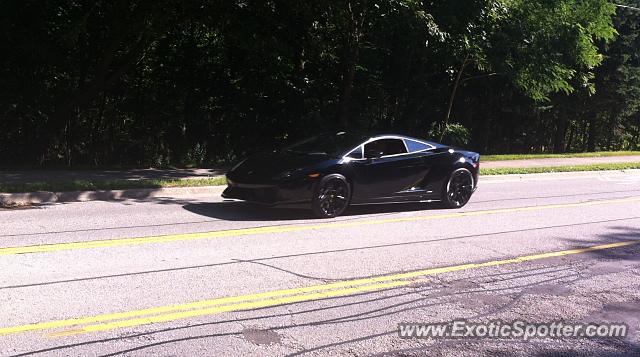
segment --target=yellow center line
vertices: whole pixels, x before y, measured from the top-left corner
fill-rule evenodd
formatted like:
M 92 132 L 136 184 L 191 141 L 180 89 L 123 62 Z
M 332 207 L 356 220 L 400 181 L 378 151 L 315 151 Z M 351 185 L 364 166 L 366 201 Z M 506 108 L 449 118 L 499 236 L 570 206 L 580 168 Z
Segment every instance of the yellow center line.
M 179 312 L 147 317 L 85 326 L 79 329 L 67 330 L 49 334 L 50 337 L 59 337 L 94 332 L 103 331 L 149 324 L 167 322 L 189 318 L 216 314 L 268 307 L 286 304 L 324 299 L 328 298 L 352 295 L 360 293 L 404 286 L 412 284 L 415 281 L 397 281 L 388 283 L 349 288 L 338 290 L 322 292 L 318 292 L 304 295 L 296 295 L 260 301 L 252 301 L 231 305 Z
M 0 248 L 0 255 L 8 255 L 51 252 L 59 251 L 126 246 L 131 246 L 147 244 L 208 239 L 274 233 L 299 232 L 303 231 L 327 229 L 344 228 L 392 223 L 445 219 L 476 216 L 492 215 L 506 213 L 529 212 L 565 208 L 573 208 L 614 204 L 640 202 L 640 197 L 562 204 L 557 204 L 511 208 L 441 214 L 425 216 L 416 216 L 328 223 L 304 225 L 279 226 L 247 228 L 196 233 L 128 238 L 62 243 L 9 247 Z
M 414 271 L 346 281 L 288 289 L 271 291 L 254 294 L 217 298 L 182 304 L 176 304 L 145 309 L 52 321 L 0 328 L 0 335 L 12 334 L 33 331 L 38 331 L 77 326 L 78 328 L 51 333 L 51 337 L 116 329 L 172 321 L 201 316 L 273 306 L 291 303 L 310 301 L 326 298 L 350 295 L 409 285 L 426 277 L 432 275 L 512 264 L 616 248 L 638 244 L 640 241 L 626 241 L 568 250 L 543 253 L 478 263 L 472 263 Z

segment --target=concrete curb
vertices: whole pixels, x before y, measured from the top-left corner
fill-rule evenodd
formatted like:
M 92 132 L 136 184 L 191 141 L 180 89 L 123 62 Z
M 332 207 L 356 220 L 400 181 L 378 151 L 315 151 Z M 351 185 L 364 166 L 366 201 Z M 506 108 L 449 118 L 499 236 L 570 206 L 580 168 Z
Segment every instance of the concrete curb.
M 97 191 L 48 192 L 12 193 L 0 193 L 0 206 L 7 207 L 25 206 L 34 204 L 68 202 L 105 201 L 114 201 L 132 199 L 179 198 L 207 197 L 220 195 L 227 186 L 203 186 L 199 187 L 152 188 L 148 189 L 111 190 Z

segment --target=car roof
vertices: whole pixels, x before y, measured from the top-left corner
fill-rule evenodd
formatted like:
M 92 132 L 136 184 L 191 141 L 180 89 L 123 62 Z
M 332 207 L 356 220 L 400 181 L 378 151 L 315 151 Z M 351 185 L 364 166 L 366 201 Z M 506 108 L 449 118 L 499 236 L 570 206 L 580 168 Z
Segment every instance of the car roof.
M 384 138 L 395 138 L 416 141 L 426 143 L 431 145 L 437 148 L 445 147 L 445 145 L 428 140 L 422 139 L 400 134 L 388 133 L 372 133 L 368 134 L 364 134 L 363 138 L 369 137 L 362 142 L 371 141 Z

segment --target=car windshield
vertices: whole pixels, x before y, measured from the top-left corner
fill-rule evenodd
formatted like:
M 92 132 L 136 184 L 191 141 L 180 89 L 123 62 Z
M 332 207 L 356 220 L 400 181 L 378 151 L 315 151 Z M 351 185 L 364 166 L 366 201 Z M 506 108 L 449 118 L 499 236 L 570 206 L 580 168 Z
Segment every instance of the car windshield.
M 363 134 L 355 133 L 339 132 L 337 133 L 324 133 L 298 142 L 284 148 L 284 151 L 296 153 L 314 155 L 320 155 L 341 156 L 349 150 L 352 149 L 364 141 L 365 138 Z

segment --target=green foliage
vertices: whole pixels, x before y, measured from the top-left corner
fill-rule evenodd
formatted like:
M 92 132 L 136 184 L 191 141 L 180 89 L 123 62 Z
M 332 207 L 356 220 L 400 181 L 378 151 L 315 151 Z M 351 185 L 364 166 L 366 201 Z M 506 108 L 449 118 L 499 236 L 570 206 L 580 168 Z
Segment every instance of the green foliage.
M 549 95 L 559 92 L 570 94 L 575 90 L 576 83 L 587 87 L 593 84 L 588 80 L 593 78 L 591 70 L 603 61 L 596 42 L 602 40 L 607 41 L 612 39 L 616 33 L 611 18 L 616 8 L 605 0 L 552 0 L 507 0 L 502 11 L 499 29 L 493 34 L 495 40 L 491 43 L 500 47 L 496 67 L 511 77 L 518 88 L 535 100 L 549 100 Z
M 250 151 L 337 127 L 384 130 L 419 135 L 444 124 L 451 98 L 455 125 L 448 125 L 445 139 L 484 152 L 531 152 L 639 148 L 640 115 L 639 13 L 616 8 L 604 0 L 387 0 L 270 1 L 168 0 L 63 1 L 7 0 L 1 4 L 0 59 L 0 143 L 0 166 L 134 165 L 139 166 L 195 165 L 233 161 Z M 638 0 L 619 0 L 638 7 Z
M 469 130 L 461 124 L 457 123 L 448 124 L 446 125 L 434 122 L 431 127 L 428 133 L 428 137 L 433 138 L 443 138 L 442 143 L 459 147 L 468 145 L 471 137 L 471 134 Z

